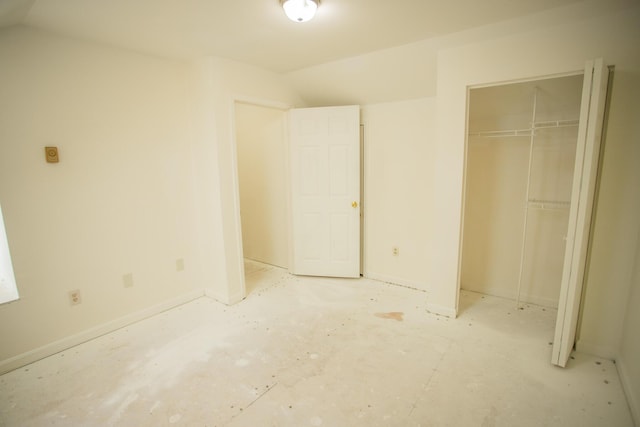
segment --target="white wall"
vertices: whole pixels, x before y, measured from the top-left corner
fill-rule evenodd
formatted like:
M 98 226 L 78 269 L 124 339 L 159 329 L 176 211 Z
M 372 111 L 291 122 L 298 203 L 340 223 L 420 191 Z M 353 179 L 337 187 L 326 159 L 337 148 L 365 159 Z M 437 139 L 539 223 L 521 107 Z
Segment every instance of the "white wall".
M 0 30 L 0 196 L 20 297 L 20 301 L 0 306 L 1 361 L 169 301 L 183 300 L 201 288 L 196 240 L 195 202 L 191 161 L 191 129 L 189 115 L 188 69 L 184 64 L 69 39 L 21 27 Z M 60 163 L 45 163 L 44 149 L 48 144 L 59 147 Z M 80 289 L 82 304 L 70 306 L 68 291 Z M 125 288 L 122 277 L 127 274 L 133 274 L 133 287 Z M 177 272 L 176 259 L 184 259 L 185 271 Z
M 238 302 L 244 295 L 234 136 L 234 100 L 251 98 L 284 106 L 301 102 L 276 74 L 229 61 L 209 58 L 190 64 L 156 58 L 22 27 L 14 27 L 0 31 L 0 111 L 0 194 L 21 300 L 0 306 L 0 335 L 4 338 L 0 354 L 3 369 L 51 352 L 134 320 L 153 311 L 207 293 L 226 303 Z M 44 163 L 45 145 L 58 145 L 61 159 L 59 164 Z M 68 290 L 80 289 L 83 303 L 72 307 L 69 303 Z M 123 275 L 132 274 L 134 286 L 125 288 Z M 177 271 L 177 260 L 184 260 L 185 271 Z
M 433 41 L 427 40 L 389 49 L 386 49 L 359 56 L 331 62 L 295 71 L 286 74 L 287 79 L 308 105 L 313 106 L 362 105 L 401 100 L 431 97 L 435 95 L 436 81 L 436 50 Z
M 280 267 L 287 268 L 288 262 L 289 211 L 288 206 L 288 152 L 285 138 L 286 128 L 286 112 L 279 109 L 238 102 L 235 106 L 236 140 L 239 182 L 243 249 L 244 257 Z
M 437 96 L 438 65 L 438 52 L 448 48 L 491 40 L 517 33 L 545 32 L 547 28 L 563 26 L 568 23 L 605 15 L 612 10 L 636 3 L 637 0 L 583 0 L 570 6 L 557 8 L 549 12 L 530 15 L 522 18 L 499 22 L 481 27 L 436 38 L 423 40 L 401 46 L 380 50 L 357 56 L 334 61 L 286 73 L 285 77 L 308 106 L 364 105 Z M 556 44 L 545 46 L 548 51 Z M 483 52 L 477 52 L 481 58 Z
M 362 121 L 364 125 L 365 219 L 365 273 L 367 277 L 404 285 L 424 290 L 428 289 L 429 267 L 425 268 L 425 261 L 431 258 L 429 241 L 433 232 L 433 214 L 438 208 L 433 202 L 434 185 L 432 174 L 434 163 L 435 98 L 425 98 L 414 100 L 368 105 L 362 106 Z M 392 247 L 399 248 L 399 256 L 393 256 Z
M 235 136 L 235 102 L 239 100 L 284 109 L 303 104 L 281 75 L 232 61 L 218 58 L 206 58 L 195 63 L 193 68 L 194 84 L 193 89 L 198 96 L 198 118 L 196 126 L 197 141 L 194 151 L 194 160 L 198 197 L 201 204 L 199 227 L 202 251 L 203 275 L 209 295 L 226 304 L 236 303 L 245 297 L 242 244 Z
M 621 57 L 612 61 L 616 66 L 613 82 L 611 103 L 607 125 L 601 178 L 596 208 L 589 268 L 586 279 L 586 294 L 583 300 L 583 313 L 579 333 L 578 348 L 584 351 L 616 358 L 624 321 L 624 308 L 628 299 L 628 288 L 632 281 L 635 259 L 635 237 L 640 228 L 640 149 L 640 122 L 640 56 L 633 47 L 640 45 L 640 26 L 636 26 L 636 43 L 626 42 L 630 50 L 625 55 L 623 45 L 619 47 Z M 640 12 L 629 18 L 640 20 Z

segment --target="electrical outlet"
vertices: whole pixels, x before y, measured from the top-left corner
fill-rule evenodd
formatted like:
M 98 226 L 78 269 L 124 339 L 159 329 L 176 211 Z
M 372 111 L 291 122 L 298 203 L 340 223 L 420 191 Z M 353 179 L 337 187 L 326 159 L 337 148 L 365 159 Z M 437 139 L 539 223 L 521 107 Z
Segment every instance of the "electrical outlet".
M 180 258 L 176 260 L 176 271 L 179 272 L 184 270 L 185 269 L 184 260 L 183 258 Z
M 81 295 L 80 291 L 76 289 L 76 290 L 69 291 L 69 300 L 71 305 L 77 305 L 81 303 L 82 302 Z
M 395 245 L 392 249 L 392 252 L 393 256 L 399 256 L 399 248 L 396 246 Z
M 128 288 L 133 287 L 134 283 L 133 282 L 133 277 L 132 273 L 128 273 L 128 274 L 123 275 L 123 284 L 125 288 Z

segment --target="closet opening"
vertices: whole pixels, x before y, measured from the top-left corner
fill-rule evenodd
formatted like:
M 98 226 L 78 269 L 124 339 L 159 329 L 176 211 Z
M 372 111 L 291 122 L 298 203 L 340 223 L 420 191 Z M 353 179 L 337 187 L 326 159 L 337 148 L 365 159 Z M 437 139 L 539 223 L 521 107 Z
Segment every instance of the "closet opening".
M 583 73 L 560 77 L 469 89 L 462 248 L 460 274 L 461 290 L 513 299 L 514 310 L 525 310 L 532 305 L 553 309 L 558 308 L 571 203 L 583 88 Z

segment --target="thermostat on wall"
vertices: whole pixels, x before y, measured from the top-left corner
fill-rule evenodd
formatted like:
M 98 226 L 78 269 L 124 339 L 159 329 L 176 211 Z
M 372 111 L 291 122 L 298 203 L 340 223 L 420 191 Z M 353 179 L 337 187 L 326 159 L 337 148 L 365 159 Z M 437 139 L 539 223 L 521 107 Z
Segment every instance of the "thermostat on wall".
M 57 147 L 45 147 L 46 161 L 49 163 L 57 163 L 59 162 L 58 151 Z

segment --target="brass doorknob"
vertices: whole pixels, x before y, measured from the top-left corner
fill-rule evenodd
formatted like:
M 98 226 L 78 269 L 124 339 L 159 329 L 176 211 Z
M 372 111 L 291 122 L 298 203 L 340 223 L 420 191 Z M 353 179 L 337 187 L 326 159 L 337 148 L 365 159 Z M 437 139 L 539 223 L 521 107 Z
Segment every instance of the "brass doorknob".
M 357 208 L 358 204 L 356 201 L 353 201 L 352 203 L 352 207 L 355 208 Z

